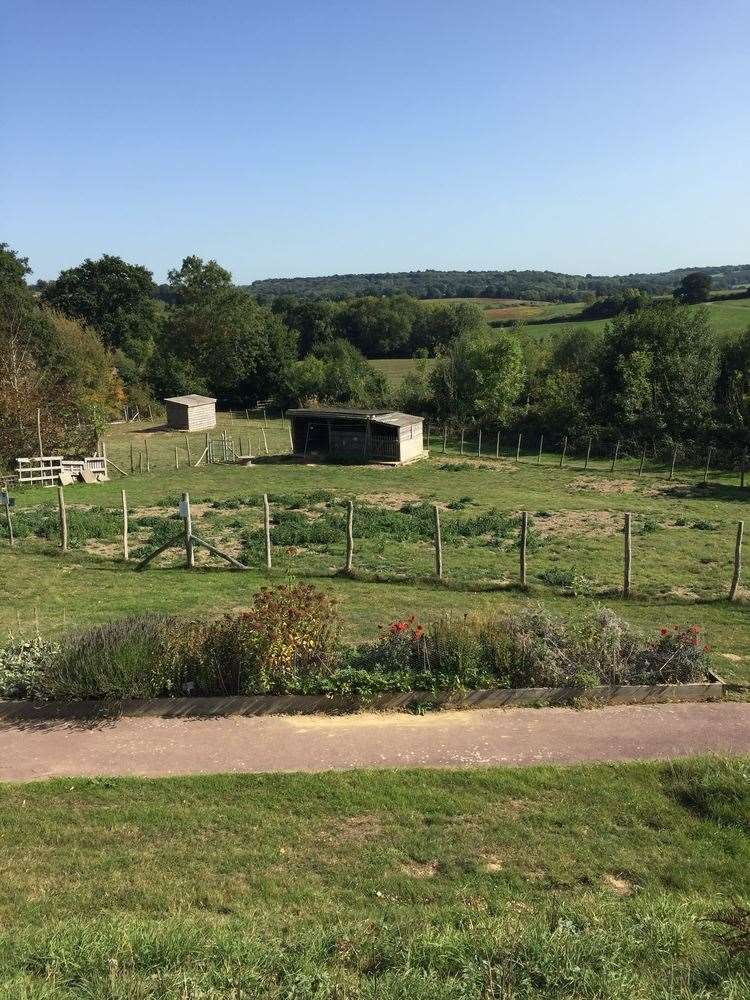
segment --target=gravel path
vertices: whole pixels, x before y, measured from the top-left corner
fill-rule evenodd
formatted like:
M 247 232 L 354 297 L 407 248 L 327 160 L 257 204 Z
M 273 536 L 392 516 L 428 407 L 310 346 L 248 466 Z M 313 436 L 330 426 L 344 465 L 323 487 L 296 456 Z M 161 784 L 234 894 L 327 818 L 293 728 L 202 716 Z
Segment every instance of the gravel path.
M 732 755 L 750 754 L 750 703 L 728 703 L 622 706 L 583 711 L 561 708 L 441 712 L 420 717 L 402 714 L 364 714 L 335 718 L 316 716 L 194 719 L 123 718 L 109 723 L 41 722 L 0 725 L 0 780 L 23 781 L 59 776 L 126 775 L 158 776 L 228 772 L 318 771 L 360 768 L 441 767 L 460 768 L 669 758 L 708 753 Z

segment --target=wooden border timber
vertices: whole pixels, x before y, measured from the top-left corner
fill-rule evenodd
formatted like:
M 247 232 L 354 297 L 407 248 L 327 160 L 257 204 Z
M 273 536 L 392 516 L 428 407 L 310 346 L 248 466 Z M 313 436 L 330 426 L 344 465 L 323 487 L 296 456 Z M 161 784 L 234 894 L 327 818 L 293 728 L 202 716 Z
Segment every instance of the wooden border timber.
M 684 703 L 721 700 L 725 690 L 750 690 L 750 686 L 706 682 L 680 685 L 637 685 L 551 688 L 483 689 L 464 691 L 417 691 L 386 693 L 367 699 L 340 696 L 312 695 L 277 695 L 128 699 L 119 701 L 42 702 L 20 701 L 0 701 L 0 721 L 7 722 L 30 720 L 88 718 L 119 716 L 169 718 L 278 715 L 285 714 L 344 714 L 363 710 L 378 711 L 404 711 L 419 705 L 428 705 L 448 709 L 476 709 L 553 706 L 586 703 L 599 706 L 606 705 Z

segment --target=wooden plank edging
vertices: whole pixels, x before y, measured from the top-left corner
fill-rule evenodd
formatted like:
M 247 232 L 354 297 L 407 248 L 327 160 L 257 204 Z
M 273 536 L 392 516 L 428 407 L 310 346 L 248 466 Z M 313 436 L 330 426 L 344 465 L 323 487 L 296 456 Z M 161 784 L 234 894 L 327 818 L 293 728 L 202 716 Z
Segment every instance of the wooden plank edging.
M 0 701 L 0 722 L 54 719 L 75 719 L 119 716 L 168 718 L 278 715 L 283 714 L 342 714 L 360 711 L 400 711 L 420 706 L 465 709 L 516 707 L 538 707 L 584 703 L 601 705 L 652 704 L 722 700 L 725 689 L 737 686 L 710 681 L 704 683 L 652 685 L 605 685 L 588 688 L 581 687 L 498 689 L 483 689 L 468 691 L 419 691 L 384 693 L 369 699 L 339 696 L 313 695 L 275 695 L 133 699 L 118 701 L 95 700 L 66 702 Z

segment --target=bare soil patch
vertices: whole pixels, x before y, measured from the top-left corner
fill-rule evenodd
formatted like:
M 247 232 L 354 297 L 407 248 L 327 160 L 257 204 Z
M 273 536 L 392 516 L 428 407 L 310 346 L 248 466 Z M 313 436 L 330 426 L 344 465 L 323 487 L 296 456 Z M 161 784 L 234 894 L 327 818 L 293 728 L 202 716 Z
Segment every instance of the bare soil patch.
M 602 494 L 613 494 L 632 493 L 635 489 L 635 482 L 631 480 L 598 478 L 586 476 L 579 476 L 569 484 L 568 490 L 574 492 L 594 492 Z
M 634 885 L 627 880 L 608 873 L 603 876 L 602 881 L 604 886 L 620 897 L 625 897 L 631 895 L 634 890 Z
M 620 516 L 608 511 L 558 511 L 544 517 L 535 517 L 534 523 L 535 529 L 541 537 L 545 537 L 553 535 L 596 536 L 612 536 L 619 532 L 622 526 Z
M 411 877 L 423 879 L 433 877 L 438 873 L 439 867 L 436 861 L 423 862 L 409 861 L 401 866 L 403 872 Z

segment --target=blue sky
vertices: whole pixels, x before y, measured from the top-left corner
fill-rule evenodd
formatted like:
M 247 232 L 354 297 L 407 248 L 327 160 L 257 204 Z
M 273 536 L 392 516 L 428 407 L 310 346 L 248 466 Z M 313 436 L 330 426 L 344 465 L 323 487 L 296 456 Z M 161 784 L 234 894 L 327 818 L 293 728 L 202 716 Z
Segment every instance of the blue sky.
M 429 268 L 543 268 L 581 273 L 613 273 L 750 261 L 750 4 L 745 0 L 719 0 L 711 6 L 691 0 L 514 2 L 256 0 L 5 0 L 0 55 L 2 130 L 0 237 L 30 257 L 37 277 L 53 277 L 60 269 L 109 251 L 150 267 L 158 281 L 189 252 L 220 260 L 241 283 L 261 277 Z

